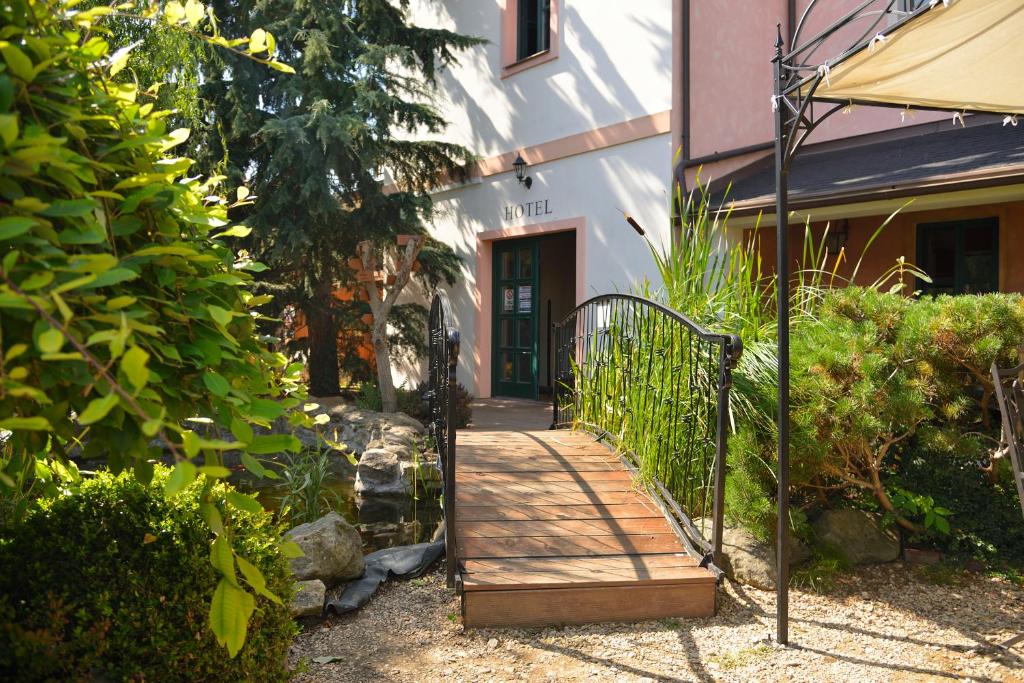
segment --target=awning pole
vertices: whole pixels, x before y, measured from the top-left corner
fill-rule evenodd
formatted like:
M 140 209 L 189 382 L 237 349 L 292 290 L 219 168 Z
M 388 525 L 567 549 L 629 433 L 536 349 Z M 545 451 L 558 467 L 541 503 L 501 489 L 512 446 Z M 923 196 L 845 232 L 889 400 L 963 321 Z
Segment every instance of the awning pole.
M 778 485 L 777 556 L 777 642 L 784 645 L 788 644 L 789 527 L 788 522 L 789 494 L 789 385 L 790 372 L 789 361 L 789 281 L 788 272 L 789 250 L 788 219 L 788 166 L 786 162 L 788 105 L 783 99 L 783 41 L 779 24 L 774 63 L 775 151 L 777 251 L 778 397 Z

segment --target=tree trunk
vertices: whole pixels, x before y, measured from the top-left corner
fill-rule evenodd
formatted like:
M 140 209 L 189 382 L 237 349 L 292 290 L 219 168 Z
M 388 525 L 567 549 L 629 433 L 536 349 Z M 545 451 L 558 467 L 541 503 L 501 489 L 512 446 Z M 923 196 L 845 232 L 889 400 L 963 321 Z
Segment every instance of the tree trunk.
M 372 343 L 375 355 L 377 369 L 378 383 L 382 405 L 382 412 L 393 413 L 397 411 L 397 400 L 392 373 L 389 341 L 387 335 L 386 320 L 374 322 L 372 330 Z
M 309 372 L 309 392 L 315 396 L 336 396 L 340 394 L 340 381 L 337 342 L 338 326 L 333 312 L 329 307 L 331 293 L 328 286 L 326 296 L 320 290 L 324 287 L 318 287 L 317 300 L 303 308 L 308 330 L 309 356 L 308 368 Z

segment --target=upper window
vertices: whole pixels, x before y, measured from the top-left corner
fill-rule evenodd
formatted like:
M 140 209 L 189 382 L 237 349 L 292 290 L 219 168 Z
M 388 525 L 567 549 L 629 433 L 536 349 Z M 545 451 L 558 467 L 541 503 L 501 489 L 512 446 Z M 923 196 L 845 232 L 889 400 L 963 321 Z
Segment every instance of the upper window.
M 551 0 L 514 0 L 518 3 L 517 12 L 517 45 L 516 60 L 520 61 L 550 49 Z
M 997 217 L 969 220 L 921 224 L 917 225 L 917 238 L 918 264 L 932 279 L 931 284 L 920 280 L 917 285 L 923 294 L 971 294 L 997 291 L 999 286 L 999 222 Z

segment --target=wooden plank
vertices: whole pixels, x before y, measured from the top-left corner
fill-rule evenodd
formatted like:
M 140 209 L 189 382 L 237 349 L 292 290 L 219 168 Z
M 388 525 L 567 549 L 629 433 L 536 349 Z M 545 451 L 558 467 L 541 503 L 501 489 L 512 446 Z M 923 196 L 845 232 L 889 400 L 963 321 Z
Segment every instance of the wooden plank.
M 528 482 L 583 481 L 611 481 L 615 480 L 628 481 L 633 481 L 633 475 L 626 469 L 610 471 L 594 471 L 572 472 L 567 471 L 545 472 L 470 472 L 456 471 L 458 484 L 465 484 L 479 481 L 488 482 L 506 482 L 516 484 Z
M 477 492 L 456 488 L 455 502 L 459 505 L 513 506 L 526 505 L 616 505 L 638 502 L 639 494 L 631 491 L 613 491 L 540 493 L 516 491 L 502 492 Z
M 617 492 L 628 492 L 640 490 L 632 481 L 618 479 L 607 481 L 600 480 L 583 482 L 563 481 L 529 481 L 514 483 L 502 481 L 490 482 L 482 480 L 457 480 L 457 490 L 481 493 L 507 494 L 512 493 L 534 493 L 541 494 L 564 493 Z
M 629 568 L 599 571 L 591 570 L 554 570 L 547 572 L 534 571 L 526 572 L 487 572 L 472 574 L 463 574 L 463 587 L 465 591 L 498 590 L 523 590 L 626 586 L 635 585 L 677 585 L 715 583 L 715 577 L 705 568 L 691 566 L 687 567 L 662 567 L 639 573 Z
M 672 617 L 707 617 L 713 615 L 715 604 L 715 587 L 713 581 L 705 584 L 667 585 L 642 585 L 619 587 L 564 588 L 551 590 L 467 591 L 463 593 L 464 609 L 464 622 L 467 627 L 531 626 L 662 619 Z
M 461 521 L 520 520 L 586 519 L 625 519 L 641 517 L 659 516 L 663 514 L 653 502 L 640 500 L 618 505 L 534 505 L 518 507 L 487 505 L 467 505 L 460 502 L 457 507 L 457 519 Z
M 621 534 L 631 535 L 640 534 L 673 533 L 671 528 L 663 517 L 649 517 L 645 518 L 580 520 L 559 520 L 541 521 L 537 520 L 503 521 L 456 522 L 457 538 L 477 537 L 481 538 L 567 536 L 601 536 Z
M 498 459 L 480 460 L 460 459 L 456 466 L 456 472 L 543 472 L 626 471 L 621 462 L 603 460 L 599 458 L 586 458 L 561 460 L 551 459 L 540 459 L 525 461 L 504 460 Z
M 696 566 L 698 561 L 687 553 L 665 553 L 630 556 L 624 555 L 589 557 L 568 557 L 510 558 L 483 558 L 466 560 L 464 565 L 466 574 L 494 572 L 527 572 L 531 571 L 548 572 L 555 570 L 584 571 L 607 571 L 627 569 L 637 572 L 651 571 L 662 568 Z
M 630 555 L 637 554 L 682 552 L 683 548 L 675 534 L 660 534 L 560 537 L 487 538 L 457 538 L 458 557 L 464 561 L 475 558 L 498 557 L 590 556 L 601 555 Z

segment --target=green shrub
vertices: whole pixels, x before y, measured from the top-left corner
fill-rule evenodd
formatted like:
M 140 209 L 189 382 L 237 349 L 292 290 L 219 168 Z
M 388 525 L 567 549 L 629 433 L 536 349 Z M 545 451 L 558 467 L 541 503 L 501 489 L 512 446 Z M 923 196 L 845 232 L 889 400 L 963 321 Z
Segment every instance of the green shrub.
M 0 535 L 0 677 L 19 680 L 277 681 L 287 679 L 286 654 L 296 629 L 286 607 L 257 595 L 245 645 L 236 656 L 228 660 L 208 626 L 209 608 L 218 574 L 211 562 L 210 530 L 199 508 L 204 487 L 198 481 L 168 500 L 161 493 L 169 471 L 160 467 L 149 487 L 124 474 L 117 477 L 105 472 L 83 482 L 79 490 L 42 502 L 30 511 L 25 521 Z M 223 524 L 234 550 L 261 569 L 269 590 L 287 602 L 294 591 L 290 571 L 277 542 L 282 531 L 268 513 L 243 512 L 224 506 Z M 232 489 L 219 483 L 206 495 L 213 500 L 223 499 Z
M 402 387 L 396 388 L 398 410 L 418 420 L 426 425 L 431 418 L 429 411 L 429 403 L 423 399 L 427 389 L 426 385 L 421 384 L 412 389 Z M 472 405 L 473 397 L 460 382 L 457 386 L 456 409 L 456 429 L 466 428 L 470 423 L 472 418 Z M 379 411 L 383 408 L 379 389 L 375 383 L 364 383 L 355 399 L 356 406 L 364 409 Z

